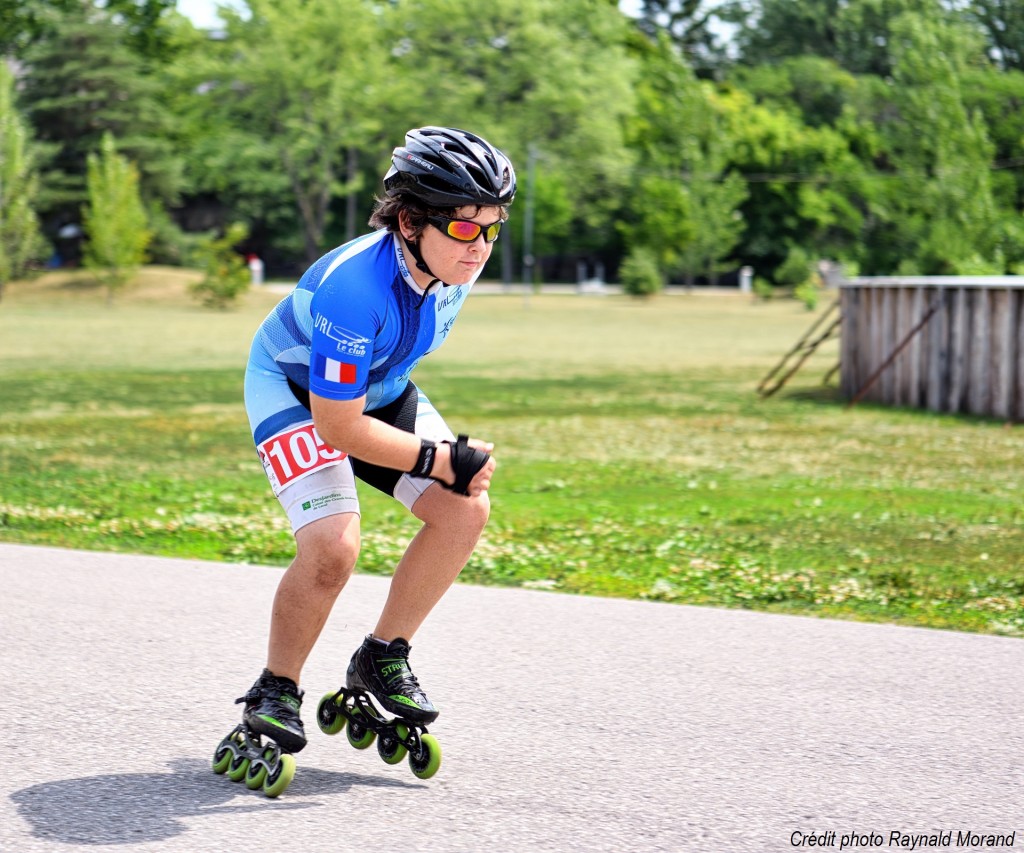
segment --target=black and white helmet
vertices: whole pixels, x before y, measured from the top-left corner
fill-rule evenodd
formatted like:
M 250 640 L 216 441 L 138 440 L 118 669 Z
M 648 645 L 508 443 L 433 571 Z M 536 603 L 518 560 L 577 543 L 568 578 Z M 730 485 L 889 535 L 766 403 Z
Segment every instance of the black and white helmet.
M 516 189 L 516 181 L 513 166 L 506 155 L 480 137 L 461 129 L 430 126 L 411 130 L 406 134 L 405 145 L 394 149 L 391 167 L 383 181 L 387 196 L 410 195 L 431 207 L 452 208 L 468 205 L 501 206 L 512 203 Z

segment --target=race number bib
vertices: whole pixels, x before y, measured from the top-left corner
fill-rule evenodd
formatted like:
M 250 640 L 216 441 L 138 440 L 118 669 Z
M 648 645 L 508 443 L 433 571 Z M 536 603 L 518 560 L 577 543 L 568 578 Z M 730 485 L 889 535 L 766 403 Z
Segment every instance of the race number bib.
M 284 431 L 258 445 L 257 450 L 275 495 L 279 495 L 288 485 L 315 471 L 337 464 L 346 458 L 347 454 L 328 446 L 319 435 L 314 425 L 310 423 Z

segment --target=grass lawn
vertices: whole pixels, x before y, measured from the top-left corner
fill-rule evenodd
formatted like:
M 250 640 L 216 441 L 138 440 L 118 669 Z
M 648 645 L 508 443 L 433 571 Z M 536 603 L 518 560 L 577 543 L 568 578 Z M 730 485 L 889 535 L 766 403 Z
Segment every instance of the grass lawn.
M 861 405 L 851 410 L 820 379 L 836 362 L 838 349 L 832 341 L 774 398 L 759 400 L 755 386 L 816 317 L 794 301 L 755 302 L 741 295 L 697 292 L 638 301 L 618 296 L 473 294 L 448 344 L 423 363 L 415 377 L 455 430 L 495 441 L 499 467 L 492 492 L 492 521 L 463 578 L 474 582 L 528 586 L 574 592 L 875 620 L 1024 636 L 1024 461 L 1020 429 L 992 421 Z M 281 295 L 255 291 L 234 311 L 200 309 L 184 292 L 194 273 L 153 267 L 112 306 L 84 274 L 57 274 L 9 286 L 0 307 L 0 540 L 284 565 L 293 553 L 290 532 L 251 447 L 241 397 L 242 370 L 254 328 Z M 364 543 L 360 570 L 387 574 L 416 528 L 395 503 L 367 489 L 363 493 Z

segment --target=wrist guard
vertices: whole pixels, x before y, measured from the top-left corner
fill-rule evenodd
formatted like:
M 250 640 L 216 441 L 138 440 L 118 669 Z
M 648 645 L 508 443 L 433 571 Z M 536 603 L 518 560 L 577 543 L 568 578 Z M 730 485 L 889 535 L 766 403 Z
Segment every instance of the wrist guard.
M 468 495 L 468 487 L 473 478 L 486 464 L 490 458 L 490 454 L 469 446 L 467 434 L 460 434 L 456 442 L 445 441 L 451 448 L 451 464 L 456 480 L 452 486 L 442 482 L 442 486 L 462 495 Z
M 436 458 L 436 443 L 425 438 L 421 438 L 421 446 L 418 458 L 416 464 L 408 473 L 417 477 L 429 477 Z

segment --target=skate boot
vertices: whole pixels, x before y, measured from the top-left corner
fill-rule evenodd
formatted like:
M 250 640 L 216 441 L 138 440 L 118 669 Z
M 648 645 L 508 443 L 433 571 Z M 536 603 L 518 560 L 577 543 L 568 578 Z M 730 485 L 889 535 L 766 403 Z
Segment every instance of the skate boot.
M 278 678 L 265 669 L 251 689 L 235 703 L 246 703 L 242 721 L 220 742 L 213 756 L 212 769 L 217 774 L 225 774 L 233 781 L 245 781 L 247 787 L 253 790 L 261 788 L 267 797 L 277 797 L 288 787 L 295 775 L 295 760 L 290 753 L 300 751 L 307 744 L 299 713 L 303 693 L 290 679 Z
M 403 638 L 385 644 L 369 635 L 353 656 L 347 671 L 346 685 L 335 693 L 326 694 L 318 704 L 317 723 L 326 734 L 337 734 L 347 725 L 348 742 L 357 749 L 367 749 L 376 739 L 379 756 L 388 764 L 398 764 L 407 754 L 412 772 L 420 779 L 431 778 L 440 767 L 441 755 L 439 742 L 427 732 L 426 726 L 437 718 L 438 712 L 426 695 L 408 665 L 409 645 Z M 391 720 L 379 711 L 373 700 L 378 701 L 385 711 L 396 716 Z
M 434 721 L 439 713 L 427 697 L 408 665 L 409 645 L 404 639 L 399 638 L 387 644 L 368 636 L 352 658 L 347 671 L 347 687 L 372 694 L 388 712 L 418 723 L 428 724 Z
M 277 677 L 265 668 L 263 673 L 246 695 L 236 700 L 236 704 L 245 702 L 244 721 L 254 731 L 275 741 L 284 752 L 296 753 L 302 750 L 307 743 L 302 722 L 299 716 L 303 693 L 291 679 Z

